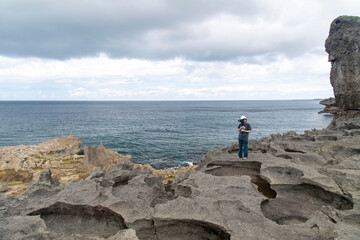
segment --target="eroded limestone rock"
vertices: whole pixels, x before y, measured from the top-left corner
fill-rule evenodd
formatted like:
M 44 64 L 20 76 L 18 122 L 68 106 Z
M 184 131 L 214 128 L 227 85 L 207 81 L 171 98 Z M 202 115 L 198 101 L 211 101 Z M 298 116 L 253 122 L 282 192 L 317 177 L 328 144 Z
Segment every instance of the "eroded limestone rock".
M 325 107 L 322 111 L 318 112 L 320 113 L 326 113 L 335 114 L 339 112 L 341 110 L 337 107 L 336 103 L 335 98 L 331 97 L 330 98 L 321 100 L 319 103 L 326 106 Z
M 108 169 L 112 167 L 118 162 L 127 159 L 127 160 L 131 160 L 131 156 L 124 156 L 104 147 L 102 143 L 97 147 L 95 146 L 85 146 L 84 149 L 84 156 L 85 154 L 84 162 L 86 165 L 93 166 L 99 166 L 105 169 Z
M 0 222 L 0 237 L 7 237 L 13 234 L 19 239 L 26 239 L 25 234 L 14 233 L 22 229 L 36 239 L 115 239 L 120 236 L 129 239 L 249 239 L 290 239 L 295 236 L 299 239 L 342 239 L 345 235 L 354 236 L 358 233 L 360 207 L 360 176 L 359 153 L 360 139 L 356 129 L 344 130 L 323 129 L 307 131 L 303 134 L 292 133 L 276 134 L 258 141 L 252 140 L 249 160 L 238 160 L 236 143 L 226 148 L 210 150 L 201 160 L 196 171 L 180 172 L 176 177 L 173 183 L 165 187 L 160 176 L 156 176 L 148 167 L 139 168 L 128 160 L 118 162 L 115 167 L 108 170 L 98 167 L 84 180 L 59 186 L 50 171 L 43 172 L 37 183 L 33 184 L 28 194 L 21 198 L 1 197 Z M 24 226 L 10 227 L 15 217 Z M 30 218 L 34 220 L 31 225 L 27 222 Z
M 13 196 L 21 195 L 27 192 L 29 184 L 39 178 L 42 171 L 46 169 L 51 170 L 52 174 L 62 183 L 73 181 L 78 181 L 87 177 L 92 169 L 98 166 L 106 168 L 111 168 L 119 161 L 131 159 L 131 156 L 124 156 L 103 147 L 102 145 L 98 147 L 85 147 L 85 149 L 92 149 L 92 151 L 86 151 L 85 157 L 82 153 L 80 139 L 73 135 L 53 139 L 36 145 L 5 147 L 0 147 L 0 192 Z
M 329 60 L 332 65 L 330 77 L 331 83 L 334 89 L 334 93 L 337 107 L 343 110 L 360 110 L 360 52 L 360 17 L 342 16 L 337 18 L 331 23 L 330 32 L 325 44 L 326 50 L 329 54 Z

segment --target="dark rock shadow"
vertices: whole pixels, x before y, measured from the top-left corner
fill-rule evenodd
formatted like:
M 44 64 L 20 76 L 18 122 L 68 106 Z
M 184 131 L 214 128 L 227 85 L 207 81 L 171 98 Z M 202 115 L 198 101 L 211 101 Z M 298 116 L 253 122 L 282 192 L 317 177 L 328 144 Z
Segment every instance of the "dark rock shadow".
M 276 192 L 271 187 L 269 182 L 260 176 L 260 172 L 261 164 L 262 163 L 254 161 L 228 162 L 223 161 L 221 162 L 214 162 L 208 165 L 204 172 L 216 176 L 242 176 L 246 175 L 251 177 L 251 182 L 257 186 L 257 190 L 261 193 L 268 198 L 276 198 Z
M 261 209 L 265 217 L 272 220 L 281 225 L 305 223 L 309 219 L 314 212 L 320 210 L 324 206 L 330 206 L 339 210 L 348 210 L 353 208 L 353 202 L 349 199 L 341 195 L 324 190 L 320 187 L 308 184 L 302 184 L 298 185 L 284 185 L 275 187 L 279 196 L 274 199 L 267 199 L 261 203 Z
M 169 240 L 167 239 L 176 240 L 230 240 L 231 236 L 223 227 L 209 222 L 190 219 L 143 219 L 135 223 L 136 234 L 140 240 Z
M 116 234 L 120 229 L 127 229 L 123 217 L 119 214 L 107 208 L 100 206 L 78 205 L 73 205 L 61 202 L 58 202 L 50 206 L 30 213 L 27 215 L 39 215 L 44 221 L 49 231 L 61 234 L 65 236 L 70 236 L 78 234 L 85 237 L 88 236 L 97 236 L 102 238 L 106 238 Z

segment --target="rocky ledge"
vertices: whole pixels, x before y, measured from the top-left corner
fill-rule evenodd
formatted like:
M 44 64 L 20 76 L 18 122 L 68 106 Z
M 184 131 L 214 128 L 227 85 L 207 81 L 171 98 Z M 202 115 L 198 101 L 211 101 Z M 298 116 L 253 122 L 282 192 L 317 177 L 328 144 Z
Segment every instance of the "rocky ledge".
M 277 134 L 257 140 L 250 141 L 250 155 L 248 160 L 237 160 L 238 145 L 235 143 L 228 147 L 210 150 L 201 160 L 196 171 L 178 172 L 173 182 L 166 184 L 147 167 L 137 167 L 129 160 L 118 161 L 113 168 L 105 169 L 101 167 L 95 168 L 86 179 L 61 185 L 52 176 L 50 170 L 42 171 L 38 181 L 30 185 L 28 194 L 18 197 L 0 196 L 0 239 L 138 239 L 142 240 L 187 239 L 237 239 L 357 239 L 360 233 L 360 115 L 358 110 L 340 106 L 340 110 L 328 128 L 321 130 L 312 130 L 299 134 L 292 132 Z M 332 23 L 347 21 L 358 24 L 348 17 L 340 17 Z M 335 81 L 350 81 L 340 74 Z M 352 71 L 360 71 L 360 65 L 354 65 Z M 349 102 L 346 98 L 339 102 Z M 96 157 L 91 162 L 99 162 Z
M 84 146 L 85 153 L 80 147 L 81 143 L 80 138 L 73 135 L 53 139 L 36 145 L 24 145 L 0 148 L 0 192 L 3 194 L 13 196 L 24 194 L 28 191 L 28 187 L 29 183 L 36 181 L 43 170 L 48 169 L 52 171 L 53 177 L 59 178 L 60 183 L 66 183 L 70 181 L 76 181 L 86 178 L 94 168 L 100 166 L 106 169 L 113 167 L 118 162 L 122 160 L 130 160 L 132 156 L 124 156 L 104 148 L 101 143 L 99 147 L 89 146 Z
M 331 98 L 321 100 L 319 103 L 322 105 L 326 106 L 325 107 L 322 111 L 319 112 L 320 114 L 323 113 L 335 114 L 339 112 L 340 111 L 336 104 L 335 98 L 331 97 Z

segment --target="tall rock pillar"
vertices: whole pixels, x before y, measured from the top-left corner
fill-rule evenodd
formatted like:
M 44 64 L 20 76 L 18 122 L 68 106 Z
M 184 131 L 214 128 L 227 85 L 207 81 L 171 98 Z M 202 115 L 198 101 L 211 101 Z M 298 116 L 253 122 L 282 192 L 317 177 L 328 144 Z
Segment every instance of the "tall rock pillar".
M 360 110 L 360 17 L 344 16 L 340 16 L 333 21 L 330 28 L 330 32 L 325 44 L 326 51 L 329 55 L 329 60 L 332 65 L 330 76 L 330 80 L 333 87 L 336 102 L 336 106 L 341 110 Z

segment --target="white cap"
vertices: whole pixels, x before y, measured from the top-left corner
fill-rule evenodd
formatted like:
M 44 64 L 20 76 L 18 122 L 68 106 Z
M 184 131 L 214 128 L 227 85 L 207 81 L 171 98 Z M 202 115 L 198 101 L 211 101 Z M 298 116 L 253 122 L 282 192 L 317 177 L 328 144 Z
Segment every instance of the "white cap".
M 240 119 L 242 119 L 240 120 L 247 119 L 246 116 L 243 115 L 243 117 L 242 115 Z

